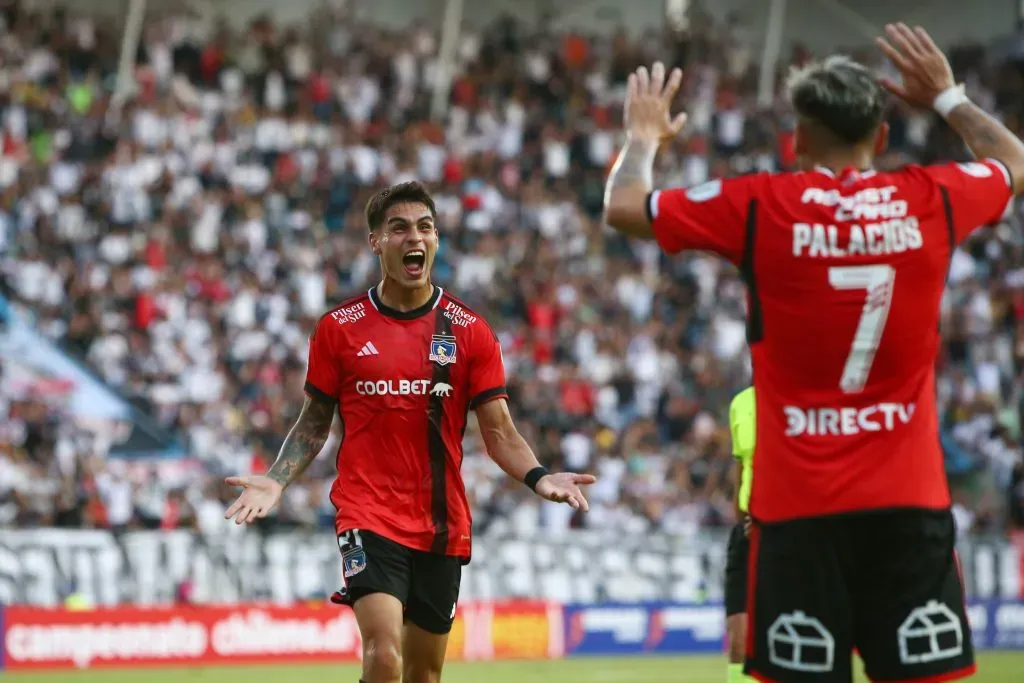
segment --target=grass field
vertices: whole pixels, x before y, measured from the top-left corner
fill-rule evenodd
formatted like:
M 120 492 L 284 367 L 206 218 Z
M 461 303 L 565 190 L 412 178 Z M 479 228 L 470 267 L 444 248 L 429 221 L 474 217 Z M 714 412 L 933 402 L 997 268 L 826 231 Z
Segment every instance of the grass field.
M 657 683 L 721 683 L 725 680 L 724 659 L 717 657 L 664 658 L 660 657 L 635 657 L 631 658 L 580 658 L 550 662 L 521 662 L 453 664 L 446 668 L 444 683 Z M 105 670 L 39 674 L 5 674 L 7 680 L 30 683 L 166 683 L 186 681 L 204 683 L 278 683 L 282 681 L 330 681 L 338 683 L 355 683 L 360 670 L 354 666 L 308 667 L 267 666 L 258 668 L 158 669 L 130 671 Z M 980 658 L 979 672 L 973 680 L 982 683 L 1020 683 L 1024 678 L 1024 653 L 987 653 Z

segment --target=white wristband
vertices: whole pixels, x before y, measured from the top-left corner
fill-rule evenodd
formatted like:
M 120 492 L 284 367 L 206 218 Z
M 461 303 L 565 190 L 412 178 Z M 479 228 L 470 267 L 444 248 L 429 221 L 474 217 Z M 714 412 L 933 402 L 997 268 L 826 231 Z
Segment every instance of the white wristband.
M 962 104 L 970 102 L 962 84 L 961 85 L 950 87 L 938 95 L 933 102 L 933 108 L 942 118 L 947 118 L 954 108 Z

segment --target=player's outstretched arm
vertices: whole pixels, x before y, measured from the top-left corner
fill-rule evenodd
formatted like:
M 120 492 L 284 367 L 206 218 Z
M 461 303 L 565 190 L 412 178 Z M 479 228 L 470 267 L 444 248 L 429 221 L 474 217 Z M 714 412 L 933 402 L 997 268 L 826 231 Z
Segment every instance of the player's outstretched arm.
M 593 475 L 567 472 L 561 473 L 549 473 L 540 464 L 532 450 L 514 425 L 505 399 L 496 399 L 476 407 L 476 413 L 481 432 L 488 455 L 510 476 L 528 485 L 541 497 L 554 502 L 564 502 L 577 509 L 588 510 L 588 504 L 579 486 L 595 483 L 596 479 Z
M 244 488 L 241 494 L 225 513 L 226 520 L 234 518 L 237 524 L 250 523 L 267 515 L 278 503 L 284 489 L 302 474 L 323 448 L 330 434 L 335 408 L 335 403 L 321 401 L 307 395 L 297 421 L 287 436 L 274 463 L 265 475 L 249 477 L 228 477 L 226 483 Z
M 996 159 L 1006 167 L 1011 176 L 1014 194 L 1024 193 L 1024 143 L 1004 125 L 968 100 L 962 89 L 957 86 L 948 60 L 926 31 L 920 27 L 911 28 L 902 23 L 886 26 L 886 38 L 878 37 L 878 45 L 901 74 L 902 85 L 884 78 L 882 82 L 892 93 L 918 107 L 933 108 L 946 118 L 951 127 L 959 134 L 975 156 L 980 159 Z
M 666 81 L 665 66 L 657 61 L 649 73 L 646 67 L 641 67 L 628 77 L 625 117 L 627 140 L 611 172 L 606 185 L 604 201 L 604 218 L 606 223 L 621 232 L 634 237 L 651 238 L 655 235 L 648 216 L 646 204 L 648 195 L 652 191 L 654 162 L 660 143 L 678 136 L 685 124 L 686 115 L 682 113 L 673 118 L 670 112 L 672 102 L 682 81 L 682 70 L 674 69 Z

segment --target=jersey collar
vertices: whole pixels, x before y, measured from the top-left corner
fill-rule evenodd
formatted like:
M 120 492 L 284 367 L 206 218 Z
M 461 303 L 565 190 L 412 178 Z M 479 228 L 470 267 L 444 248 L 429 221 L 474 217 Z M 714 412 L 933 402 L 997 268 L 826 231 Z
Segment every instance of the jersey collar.
M 843 170 L 839 177 L 831 169 L 821 166 L 815 166 L 813 170 L 818 173 L 825 175 L 831 178 L 841 177 L 845 179 L 862 179 L 869 178 L 876 174 L 876 170 L 872 168 L 864 169 L 857 169 L 852 167 Z
M 371 303 L 377 311 L 386 316 L 394 319 L 403 320 L 410 320 L 423 316 L 435 308 L 440 301 L 443 291 L 441 287 L 437 286 L 433 286 L 433 293 L 426 303 L 415 309 L 407 311 L 401 311 L 388 306 L 381 301 L 378 294 L 376 285 L 368 291 Z

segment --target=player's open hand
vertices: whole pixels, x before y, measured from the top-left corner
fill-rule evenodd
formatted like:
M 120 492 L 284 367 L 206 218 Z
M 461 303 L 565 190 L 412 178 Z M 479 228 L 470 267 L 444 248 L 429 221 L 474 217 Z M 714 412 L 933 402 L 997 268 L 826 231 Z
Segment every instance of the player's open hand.
M 233 504 L 228 508 L 225 514 L 225 519 L 234 519 L 237 525 L 246 524 L 265 517 L 278 503 L 281 497 L 283 489 L 282 485 L 273 479 L 265 476 L 253 476 L 249 477 L 229 477 L 224 480 L 228 485 L 242 487 L 243 491 Z
M 633 138 L 653 142 L 660 142 L 678 136 L 685 124 L 687 117 L 685 113 L 680 113 L 673 118 L 671 114 L 671 105 L 682 81 L 682 71 L 677 68 L 673 69 L 667 80 L 665 66 L 660 62 L 656 62 L 650 72 L 642 66 L 628 76 L 624 116 L 627 132 Z
M 589 485 L 596 482 L 596 477 L 589 474 L 580 474 L 568 472 L 546 474 L 536 484 L 535 491 L 539 496 L 553 502 L 566 503 L 571 507 L 585 512 L 589 510 L 589 505 L 580 488 L 581 485 Z
M 947 58 L 924 29 L 918 26 L 913 29 L 902 23 L 886 25 L 886 38 L 877 38 L 878 45 L 902 75 L 902 85 L 884 77 L 881 82 L 889 91 L 916 106 L 930 109 L 938 95 L 957 84 Z

